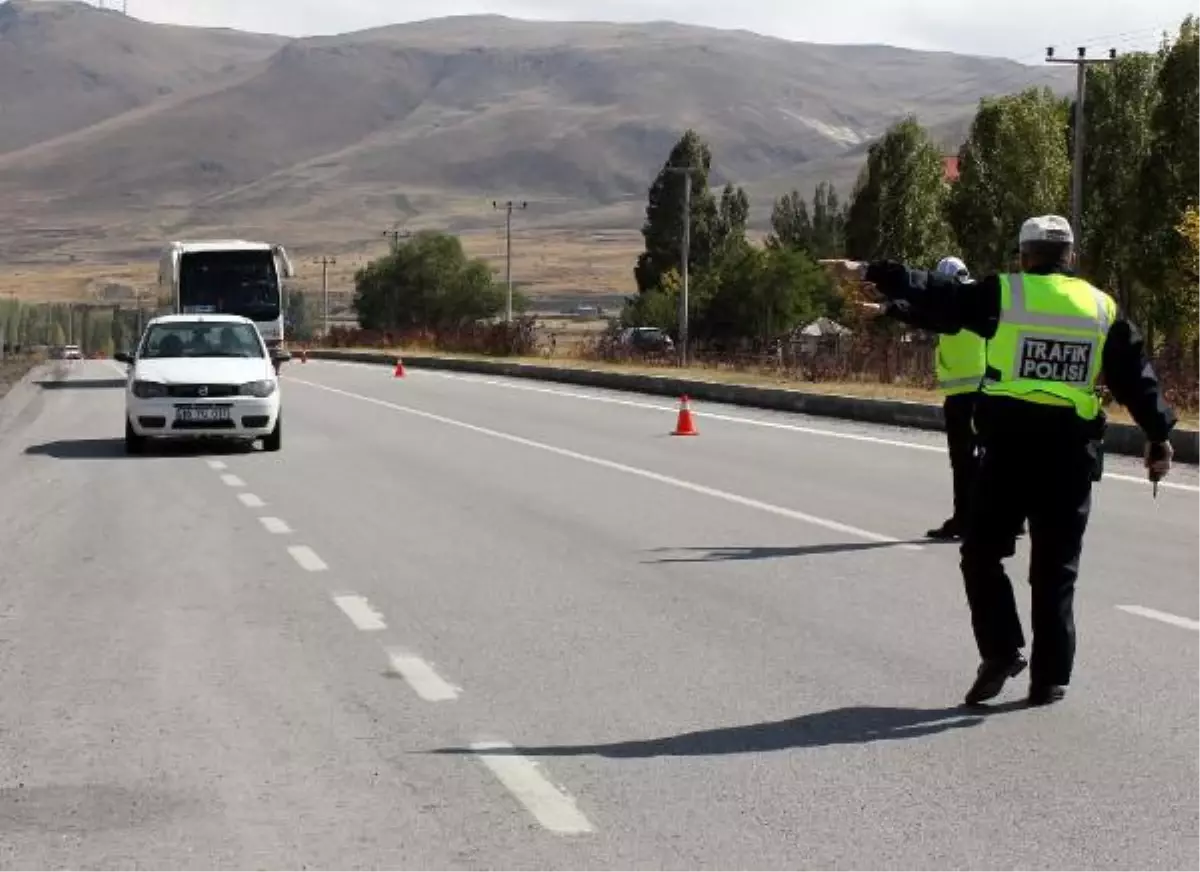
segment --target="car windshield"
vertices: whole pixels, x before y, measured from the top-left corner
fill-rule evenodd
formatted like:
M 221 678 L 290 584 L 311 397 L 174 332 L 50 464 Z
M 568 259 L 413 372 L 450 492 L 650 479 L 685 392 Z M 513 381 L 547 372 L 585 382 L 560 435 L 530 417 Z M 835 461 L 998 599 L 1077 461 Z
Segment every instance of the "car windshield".
M 203 312 L 240 315 L 256 320 L 273 320 L 280 315 L 280 296 L 279 279 L 272 252 L 265 251 L 230 251 L 190 252 L 181 256 L 180 267 L 179 302 L 182 313 Z
M 254 326 L 245 323 L 172 322 L 154 325 L 149 328 L 140 348 L 139 357 L 146 359 L 185 358 L 263 358 L 265 354 L 260 338 Z

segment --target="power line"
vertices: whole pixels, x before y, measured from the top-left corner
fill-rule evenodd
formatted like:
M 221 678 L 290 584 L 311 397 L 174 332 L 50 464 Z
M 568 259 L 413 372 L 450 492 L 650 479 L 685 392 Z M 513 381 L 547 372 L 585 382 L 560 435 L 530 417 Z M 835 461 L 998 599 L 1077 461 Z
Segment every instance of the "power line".
M 494 200 L 492 205 L 494 209 L 504 209 L 506 217 L 506 283 L 507 287 L 506 310 L 506 323 L 512 323 L 513 298 L 512 265 L 512 216 L 514 209 L 526 209 L 528 205 L 526 201 L 516 201 L 509 200 L 502 203 Z
M 1089 65 L 1114 63 L 1117 57 L 1117 48 L 1110 48 L 1107 58 L 1087 58 L 1087 48 L 1082 46 L 1077 49 L 1077 56 L 1073 58 L 1056 58 L 1054 45 L 1046 48 L 1045 62 L 1049 63 L 1074 64 L 1077 71 L 1076 96 L 1074 118 L 1074 151 L 1072 167 L 1071 221 L 1075 235 L 1077 256 L 1080 252 L 1083 235 L 1082 220 L 1083 188 L 1083 168 L 1085 133 L 1084 109 L 1086 93 L 1086 73 Z

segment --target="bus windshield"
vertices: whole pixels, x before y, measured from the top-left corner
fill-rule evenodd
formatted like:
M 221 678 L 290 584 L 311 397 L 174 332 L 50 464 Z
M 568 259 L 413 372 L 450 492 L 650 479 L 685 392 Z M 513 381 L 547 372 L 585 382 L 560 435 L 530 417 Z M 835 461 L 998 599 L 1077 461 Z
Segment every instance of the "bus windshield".
M 257 321 L 270 321 L 280 317 L 280 287 L 274 259 L 271 251 L 232 251 L 188 252 L 180 257 L 179 308 L 182 313 L 203 313 L 236 314 Z

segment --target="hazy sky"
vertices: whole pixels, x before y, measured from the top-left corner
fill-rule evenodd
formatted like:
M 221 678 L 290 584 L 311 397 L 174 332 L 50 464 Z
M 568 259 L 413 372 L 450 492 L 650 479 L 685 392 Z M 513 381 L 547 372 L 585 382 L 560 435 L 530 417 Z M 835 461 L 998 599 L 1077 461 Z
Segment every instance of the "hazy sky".
M 127 0 L 130 15 L 154 21 L 229 27 L 294 35 L 333 33 L 454 14 L 494 13 L 528 19 L 641 21 L 663 19 L 726 28 L 739 28 L 795 40 L 834 43 L 880 43 L 925 49 L 1005 56 L 1029 62 L 1037 61 L 1051 43 L 1068 52 L 1080 44 L 1100 53 L 1111 45 L 1123 51 L 1155 46 L 1157 33 L 1165 27 L 1174 30 L 1183 17 L 1197 8 L 1193 0 L 1003 0 L 735 0 Z M 105 5 L 120 7 L 120 0 L 105 0 Z

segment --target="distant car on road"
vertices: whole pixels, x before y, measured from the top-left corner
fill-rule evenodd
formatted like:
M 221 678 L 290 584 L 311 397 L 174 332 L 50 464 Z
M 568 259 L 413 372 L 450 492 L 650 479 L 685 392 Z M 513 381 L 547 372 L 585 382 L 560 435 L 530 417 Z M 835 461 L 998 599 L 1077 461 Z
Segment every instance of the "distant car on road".
M 52 348 L 51 355 L 52 359 L 69 360 L 80 360 L 84 358 L 80 346 L 71 344 L 72 345 L 65 345 Z
M 219 438 L 252 442 L 261 439 L 265 451 L 277 451 L 281 449 L 282 428 L 278 365 L 291 357 L 286 351 L 270 352 L 253 321 L 237 315 L 169 315 L 150 320 L 135 353 L 119 352 L 114 359 L 129 365 L 125 402 L 125 443 L 128 454 L 144 453 L 149 438 Z

